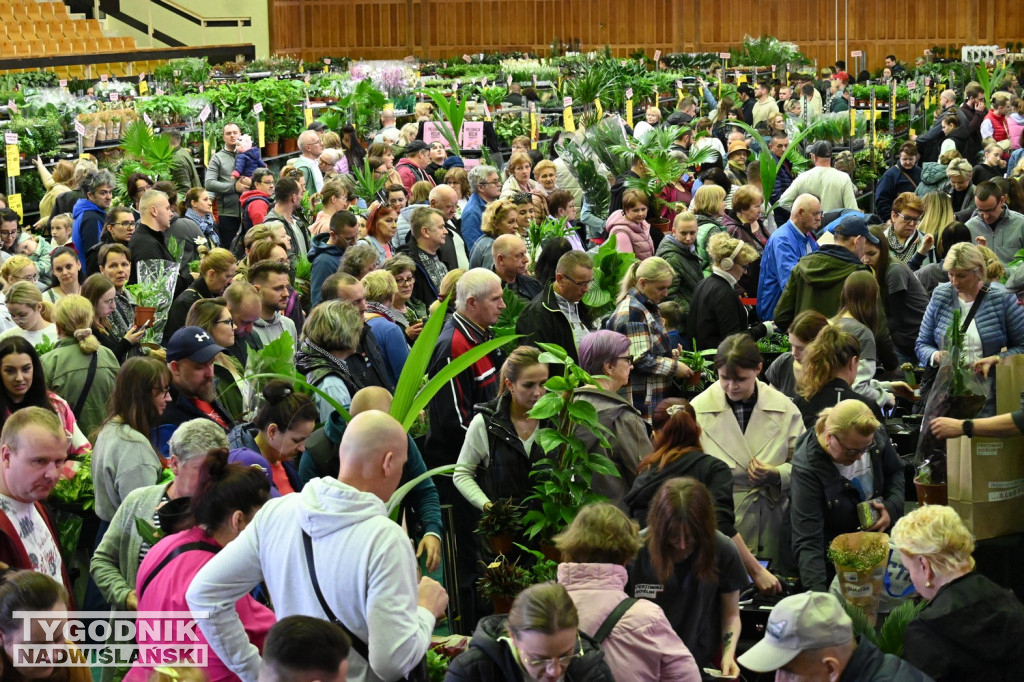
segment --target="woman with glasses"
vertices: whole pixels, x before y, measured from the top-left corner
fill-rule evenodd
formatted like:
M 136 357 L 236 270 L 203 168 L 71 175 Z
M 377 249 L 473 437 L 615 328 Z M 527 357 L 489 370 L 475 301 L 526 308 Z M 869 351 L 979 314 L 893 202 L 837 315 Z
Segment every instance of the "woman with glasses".
M 166 465 L 154 447 L 152 433 L 170 398 L 171 375 L 167 365 L 154 357 L 142 356 L 130 358 L 120 369 L 107 406 L 108 414 L 96 436 L 92 462 L 97 515 L 107 525 L 124 499 L 132 490 L 157 484 L 161 480 Z
M 902 516 L 905 484 L 903 464 L 871 409 L 861 401 L 846 399 L 822 410 L 810 429 L 797 442 L 792 460 L 790 517 L 792 528 L 792 546 L 803 588 L 812 591 L 827 591 L 835 573 L 833 564 L 825 556 L 830 544 L 837 535 L 859 531 L 886 532 Z M 865 502 L 869 503 L 877 520 L 872 524 L 862 526 L 856 506 Z
M 201 257 L 199 265 L 199 275 L 188 288 L 175 298 L 170 308 L 165 329 L 165 345 L 169 340 L 173 332 L 182 327 L 189 310 L 196 301 L 220 296 L 235 277 L 237 270 L 237 261 L 229 250 L 222 248 L 213 248 L 209 250 L 204 245 L 198 249 Z
M 61 299 L 55 307 L 54 318 L 59 338 L 53 349 L 43 355 L 41 359 L 48 386 L 70 404 L 81 428 L 88 435 L 92 435 L 95 429 L 101 425 L 107 413 L 106 400 L 113 390 L 119 366 L 117 359 L 110 350 L 102 346 L 92 332 L 94 317 L 94 308 L 89 300 L 79 295 L 68 295 Z
M 57 303 L 63 296 L 80 293 L 81 279 L 81 264 L 74 250 L 67 247 L 61 247 L 51 252 L 51 267 L 54 283 L 44 293 L 44 297 L 52 303 Z
M 576 607 L 565 587 L 557 583 L 548 582 L 533 585 L 519 593 L 507 615 L 493 615 L 481 619 L 476 627 L 469 648 L 451 662 L 444 682 L 467 682 L 485 680 L 492 682 L 564 681 L 569 682 L 611 682 L 615 680 L 598 642 L 579 630 L 580 618 Z
M 18 282 L 24 282 L 37 283 L 39 280 L 39 271 L 37 266 L 31 259 L 26 256 L 20 254 L 9 257 L 0 268 L 0 281 L 6 288 Z
M 275 189 L 275 179 L 272 171 L 265 168 L 258 168 L 253 173 L 251 188 L 242 194 L 239 199 L 242 212 L 244 225 L 248 230 L 253 226 L 264 223 L 267 214 L 274 205 L 273 197 Z M 233 245 L 229 245 L 234 252 L 238 253 Z M 241 241 L 242 237 L 236 238 Z
M 236 422 L 244 421 L 245 410 L 251 390 L 251 384 L 244 380 L 244 370 L 239 361 L 229 354 L 222 352 L 213 358 L 214 378 L 218 399 Z M 230 348 L 236 343 L 234 319 L 224 298 L 204 298 L 194 302 L 183 321 L 183 326 L 196 326 L 206 331 L 217 344 L 225 348 Z
M 750 583 L 733 541 L 716 529 L 715 506 L 707 487 L 692 476 L 668 479 L 652 498 L 647 518 L 647 542 L 629 569 L 632 597 L 649 599 L 661 607 L 674 630 L 692 654 L 699 668 L 717 668 L 730 678 L 738 677 L 739 669 L 735 659 L 740 630 L 739 593 Z
M 892 258 L 908 264 L 922 245 L 925 235 L 917 229 L 924 214 L 924 200 L 912 192 L 903 192 L 896 197 L 891 206 L 890 219 L 885 229 L 885 237 Z
M 7 309 L 16 326 L 0 334 L 0 339 L 15 336 L 23 337 L 34 346 L 46 343 L 51 345 L 57 342 L 58 336 L 57 328 L 53 321 L 53 304 L 43 300 L 43 296 L 34 282 L 30 281 L 13 281 L 6 290 L 6 301 Z M 15 256 L 9 259 L 5 266 L 13 260 L 23 258 Z
M 414 261 L 402 252 L 384 261 L 382 269 L 389 272 L 394 276 L 397 286 L 397 291 L 390 305 L 392 319 L 403 329 L 408 342 L 412 345 L 421 332 L 427 313 L 427 303 L 413 298 L 417 269 Z
M 146 327 L 137 327 L 132 323 L 126 332 L 120 337 L 115 333 L 111 324 L 111 317 L 116 310 L 116 290 L 114 285 L 105 275 L 98 273 L 87 278 L 82 287 L 82 295 L 92 303 L 94 310 L 92 330 L 94 335 L 99 339 L 100 343 L 111 351 L 119 363 L 124 363 L 130 350 L 137 345 L 145 333 Z
M 137 222 L 130 208 L 122 206 L 113 206 L 108 211 L 104 220 L 103 230 L 99 241 L 90 248 L 86 254 L 86 274 L 90 275 L 98 272 L 98 257 L 99 249 L 108 244 L 118 243 L 128 247 L 137 227 Z
M 578 428 L 575 435 L 583 441 L 590 452 L 601 452 L 615 464 L 619 476 L 595 475 L 593 481 L 594 491 L 608 497 L 612 503 L 625 508 L 623 500 L 636 478 L 639 463 L 652 449 L 646 426 L 640 414 L 629 401 L 618 394 L 619 390 L 629 383 L 633 362 L 630 352 L 630 339 L 623 334 L 607 330 L 598 330 L 586 334 L 579 343 L 579 366 L 591 375 L 594 384 L 581 386 L 574 392 L 574 398 L 587 402 L 596 410 L 600 424 L 609 431 L 608 440 L 610 447 L 602 447 L 588 428 Z
M 712 268 L 712 275 L 699 283 L 694 291 L 687 317 L 687 336 L 691 337 L 699 350 L 717 348 L 728 335 L 744 331 L 753 338 L 761 338 L 773 331 L 773 325 L 769 322 L 750 324 L 748 313 L 735 288 L 750 264 L 759 258 L 757 250 L 752 246 L 723 232 L 712 236 L 707 247 L 707 252 Z
M 298 473 L 298 467 L 294 460 L 305 450 L 305 441 L 313 431 L 319 418 L 317 406 L 312 397 L 306 394 L 295 392 L 291 383 L 279 380 L 270 380 L 262 390 L 263 404 L 251 422 L 240 423 L 227 434 L 232 452 L 231 461 L 238 461 L 246 456 L 256 455 L 260 464 L 266 463 L 264 467 L 271 487 L 271 497 L 302 491 L 303 483 Z

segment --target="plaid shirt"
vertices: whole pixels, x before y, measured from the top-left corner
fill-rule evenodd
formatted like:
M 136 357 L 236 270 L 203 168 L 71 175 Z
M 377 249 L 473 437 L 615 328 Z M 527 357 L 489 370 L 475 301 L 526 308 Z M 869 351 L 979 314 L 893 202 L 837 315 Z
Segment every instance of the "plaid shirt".
M 658 306 L 633 287 L 619 303 L 606 324 L 606 328 L 624 334 L 630 341 L 630 353 L 634 359 L 629 383 L 624 387 L 625 396 L 642 415 L 646 422 L 650 424 L 655 407 L 663 399 L 677 367 L 677 361 L 671 357 L 672 349 L 668 334 L 662 325 Z

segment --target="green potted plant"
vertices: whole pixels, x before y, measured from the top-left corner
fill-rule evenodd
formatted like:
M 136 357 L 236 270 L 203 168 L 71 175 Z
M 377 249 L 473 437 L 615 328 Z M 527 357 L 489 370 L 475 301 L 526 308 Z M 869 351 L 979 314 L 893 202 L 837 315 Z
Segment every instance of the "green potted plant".
M 599 319 L 608 315 L 614 310 L 618 300 L 621 283 L 632 263 L 637 259 L 634 253 L 623 253 L 618 251 L 614 240 L 607 240 L 598 250 L 594 257 L 593 281 L 582 299 L 583 303 L 589 307 L 594 319 Z
M 132 298 L 136 306 L 134 312 L 134 325 L 138 327 L 154 324 L 157 307 L 163 295 L 163 290 L 160 282 L 155 280 L 149 280 L 125 286 Z
M 494 553 L 500 555 L 505 555 L 511 552 L 513 544 L 513 539 L 521 531 L 523 520 L 522 509 L 513 503 L 511 498 L 502 498 L 493 501 L 490 507 L 484 509 L 478 522 L 475 532 L 485 538 Z
M 515 561 L 509 562 L 504 555 L 500 555 L 492 562 L 484 566 L 482 574 L 477 581 L 477 590 L 481 597 L 492 600 L 495 614 L 508 613 L 515 598 L 522 590 L 531 585 L 530 574 Z
M 717 349 L 697 350 L 695 341 L 693 341 L 693 351 L 682 350 L 678 359 L 689 367 L 694 372 L 685 382 L 688 392 L 700 393 L 716 380 L 713 362 L 709 362 L 707 358 L 716 355 Z

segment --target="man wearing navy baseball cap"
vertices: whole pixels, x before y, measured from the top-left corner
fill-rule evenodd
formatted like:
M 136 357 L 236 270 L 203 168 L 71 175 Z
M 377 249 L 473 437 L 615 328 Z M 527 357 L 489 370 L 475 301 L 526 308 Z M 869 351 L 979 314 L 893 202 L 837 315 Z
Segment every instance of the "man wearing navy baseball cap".
M 876 245 L 881 241 L 870 230 L 864 215 L 860 213 L 852 213 L 845 216 L 834 230 L 835 243 L 822 245 L 818 251 L 801 258 L 793 269 L 776 306 L 774 321 L 778 331 L 785 331 L 798 313 L 812 308 L 829 318 L 839 311 L 842 289 L 849 276 L 858 271 L 870 271 L 869 267 L 861 262 L 867 242 Z M 896 362 L 891 340 L 879 300 L 879 326 L 875 336 L 883 340 L 878 350 L 880 363 L 888 365 L 886 353 L 890 354 L 892 363 Z
M 776 680 L 799 680 L 803 682 L 931 682 L 930 678 L 899 657 L 883 653 L 865 637 L 858 642 L 853 633 L 852 622 L 838 599 L 830 593 L 808 592 L 785 598 L 773 608 L 766 626 L 764 638 L 737 659 L 742 668 L 761 673 L 776 671 Z
M 226 431 L 230 430 L 234 425 L 233 419 L 217 398 L 213 366 L 215 358 L 226 349 L 217 344 L 207 332 L 200 327 L 188 326 L 177 330 L 171 337 L 167 346 L 166 357 L 173 380 L 168 388 L 171 398 L 161 416 L 157 432 L 157 445 L 161 453 L 166 456 L 168 442 L 179 425 L 194 418 L 206 418 L 216 423 Z

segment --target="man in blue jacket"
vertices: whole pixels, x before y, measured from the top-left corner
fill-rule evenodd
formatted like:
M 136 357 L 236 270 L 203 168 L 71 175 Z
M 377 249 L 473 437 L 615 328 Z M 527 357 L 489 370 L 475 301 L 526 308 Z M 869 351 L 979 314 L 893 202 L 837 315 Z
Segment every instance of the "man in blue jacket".
M 106 212 L 112 202 L 115 179 L 111 172 L 105 169 L 89 172 L 80 184 L 84 198 L 78 200 L 73 208 L 73 224 L 72 239 L 83 268 L 86 264 L 86 254 L 89 248 L 99 242 L 105 219 Z
M 794 202 L 790 219 L 770 236 L 762 255 L 758 287 L 757 312 L 761 320 L 773 320 L 775 308 L 791 272 L 801 257 L 818 251 L 817 243 L 811 235 L 820 226 L 822 215 L 820 201 L 812 194 L 802 194 Z
M 308 258 L 311 264 L 310 293 L 312 306 L 317 305 L 321 299 L 321 288 L 327 278 L 338 270 L 344 250 L 358 241 L 358 224 L 355 215 L 348 211 L 338 211 L 331 218 L 328 233 L 315 236 L 308 253 Z
M 480 165 L 471 169 L 468 175 L 472 195 L 464 207 L 461 218 L 461 235 L 465 243 L 466 252 L 471 254 L 474 243 L 482 236 L 481 224 L 482 215 L 487 205 L 496 199 L 500 195 L 502 183 L 496 168 L 492 166 Z

